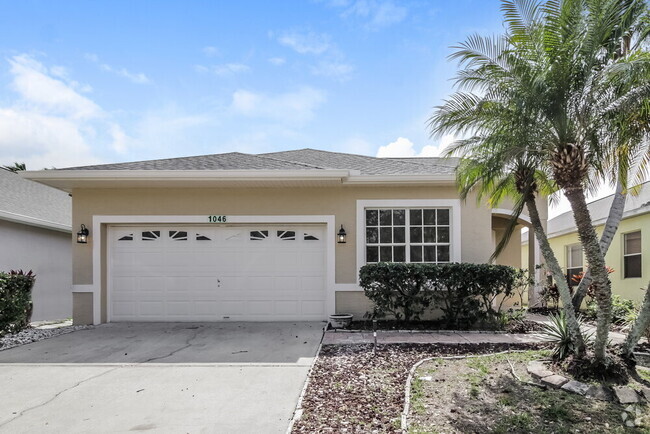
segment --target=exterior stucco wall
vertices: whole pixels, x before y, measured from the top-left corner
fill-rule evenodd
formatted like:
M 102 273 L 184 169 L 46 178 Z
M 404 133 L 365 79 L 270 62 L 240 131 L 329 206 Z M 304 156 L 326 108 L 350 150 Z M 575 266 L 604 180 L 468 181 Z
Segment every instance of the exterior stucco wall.
M 648 282 L 650 278 L 650 213 L 623 219 L 606 255 L 606 265 L 613 268 L 614 272 L 609 276 L 612 283 L 612 293 L 639 303 L 643 300 Z M 642 278 L 623 278 L 623 234 L 633 232 L 641 230 L 642 242 Z M 567 259 L 566 254 L 566 246 L 579 243 L 577 232 L 571 233 L 551 238 L 549 242 L 562 268 L 566 272 Z M 602 233 L 603 224 L 596 227 L 599 238 Z M 522 249 L 522 256 L 527 254 L 528 246 L 524 245 Z M 586 267 L 586 260 L 583 255 L 583 263 Z
M 14 269 L 33 270 L 36 275 L 36 280 L 32 295 L 34 308 L 32 317 L 33 321 L 64 319 L 72 316 L 72 297 L 71 288 L 72 280 L 71 249 L 72 243 L 71 234 L 57 231 L 0 220 L 0 270 L 7 271 Z
M 442 199 L 459 199 L 455 185 L 436 187 L 352 187 L 347 186 L 307 188 L 154 189 L 78 189 L 73 191 L 73 229 L 83 224 L 91 228 L 94 215 L 268 215 L 334 215 L 336 228 L 343 225 L 347 233 L 347 243 L 335 245 L 335 284 L 355 284 L 359 265 L 356 261 L 356 220 L 357 200 Z M 478 206 L 475 198 L 471 197 L 461 205 L 461 261 L 481 263 L 488 261 L 492 252 L 491 209 Z M 85 245 L 73 244 L 73 284 L 78 285 L 89 285 L 93 283 L 93 243 L 97 236 L 105 237 L 105 227 L 102 234 L 90 234 L 89 243 Z M 337 311 L 361 311 L 363 303 L 367 302 L 361 292 L 346 293 L 337 291 Z M 106 321 L 105 307 L 106 301 L 106 284 L 103 278 L 102 286 L 102 321 Z M 106 276 L 106 253 L 102 252 L 102 276 Z

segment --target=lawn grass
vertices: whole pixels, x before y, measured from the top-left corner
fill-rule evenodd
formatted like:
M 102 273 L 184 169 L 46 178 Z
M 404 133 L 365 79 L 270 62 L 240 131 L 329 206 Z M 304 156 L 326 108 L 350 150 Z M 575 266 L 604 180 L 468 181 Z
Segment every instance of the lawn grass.
M 512 433 L 587 432 L 596 433 L 649 432 L 650 415 L 645 405 L 639 406 L 638 420 L 644 424 L 635 428 L 626 427 L 621 416 L 626 408 L 619 404 L 593 400 L 577 395 L 554 389 L 546 390 L 521 382 L 512 375 L 511 363 L 518 377 L 525 381 L 532 381 L 526 370 L 527 361 L 548 358 L 548 351 L 527 351 L 519 353 L 502 354 L 470 359 L 442 360 L 426 362 L 419 367 L 415 376 L 418 380 L 418 393 L 412 395 L 412 409 L 409 415 L 409 434 L 442 432 L 449 433 L 475 432 Z M 650 377 L 648 371 L 641 371 L 641 376 Z M 421 380 L 424 375 L 432 377 L 430 381 Z

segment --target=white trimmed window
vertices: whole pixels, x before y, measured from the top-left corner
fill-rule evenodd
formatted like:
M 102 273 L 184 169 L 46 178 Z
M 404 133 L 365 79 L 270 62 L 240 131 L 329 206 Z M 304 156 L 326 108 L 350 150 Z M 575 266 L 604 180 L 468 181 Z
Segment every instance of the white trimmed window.
M 566 246 L 566 254 L 567 262 L 566 266 L 567 274 L 567 279 L 569 286 L 574 286 L 578 285 L 579 281 L 574 280 L 574 276 L 576 276 L 583 272 L 583 253 L 581 244 L 574 244 Z
M 641 231 L 628 233 L 623 235 L 624 239 L 624 257 L 623 261 L 624 273 L 624 278 L 638 278 L 642 277 L 641 235 Z
M 366 208 L 364 217 L 365 225 L 365 263 L 388 262 L 404 262 L 449 263 L 451 259 L 451 221 L 449 208 L 385 208 Z

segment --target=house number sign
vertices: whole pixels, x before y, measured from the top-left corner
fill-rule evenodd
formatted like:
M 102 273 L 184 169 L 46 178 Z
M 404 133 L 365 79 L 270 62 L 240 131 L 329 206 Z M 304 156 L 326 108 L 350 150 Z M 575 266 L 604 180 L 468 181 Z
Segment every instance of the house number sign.
M 227 216 L 223 215 L 212 215 L 208 216 L 209 223 L 225 223 L 227 220 Z

